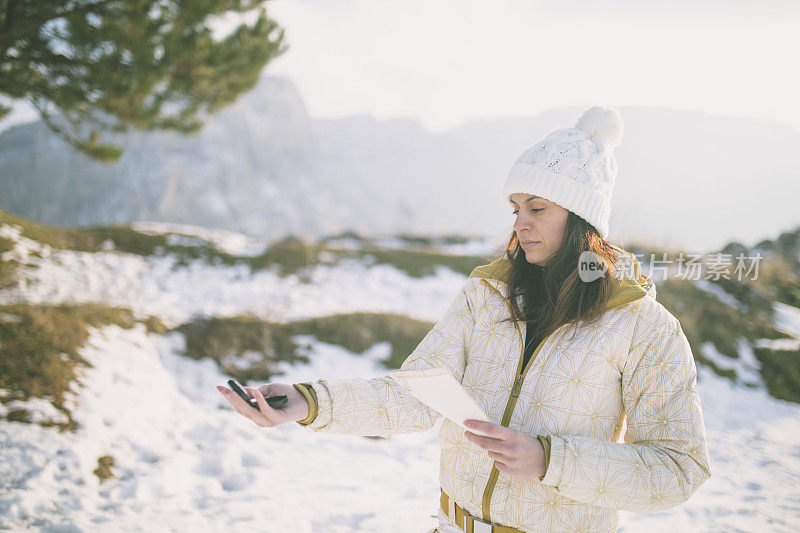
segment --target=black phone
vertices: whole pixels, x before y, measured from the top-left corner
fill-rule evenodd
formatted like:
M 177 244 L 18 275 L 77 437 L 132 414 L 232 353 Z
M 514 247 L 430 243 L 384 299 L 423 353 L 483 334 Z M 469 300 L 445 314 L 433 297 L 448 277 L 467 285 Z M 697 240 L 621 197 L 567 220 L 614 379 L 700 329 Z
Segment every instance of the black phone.
M 235 392 L 244 400 L 255 409 L 260 410 L 256 399 L 250 397 L 248 393 L 244 390 L 236 380 L 230 379 L 227 383 L 234 392 Z M 287 396 L 285 395 L 267 397 L 266 400 L 270 407 L 277 408 L 283 407 L 287 402 Z

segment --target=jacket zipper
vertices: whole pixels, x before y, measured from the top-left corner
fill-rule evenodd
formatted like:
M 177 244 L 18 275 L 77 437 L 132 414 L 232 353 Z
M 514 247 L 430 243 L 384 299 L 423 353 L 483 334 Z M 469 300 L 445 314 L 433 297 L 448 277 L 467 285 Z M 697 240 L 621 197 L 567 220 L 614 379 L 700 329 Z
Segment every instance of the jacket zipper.
M 519 361 L 516 377 L 508 400 L 503 415 L 500 425 L 508 427 L 515 405 L 520 394 L 523 382 L 528 370 L 536 358 L 541 348 L 545 342 L 555 331 L 543 338 L 532 354 L 530 359 L 523 369 L 522 366 L 524 359 L 524 338 L 518 322 L 514 322 L 523 348 Z M 499 471 L 493 463 L 493 465 L 482 498 L 482 512 L 484 520 L 491 522 L 490 507 L 492 494 L 499 475 Z M 608 307 L 603 311 L 606 311 L 629 303 L 634 300 L 628 300 L 613 306 Z M 489 282 L 483 281 L 504 299 L 506 298 L 494 287 Z M 511 311 L 510 304 L 506 301 L 509 306 L 509 311 Z
M 520 356 L 516 375 L 514 383 L 502 417 L 500 425 L 508 427 L 514 407 L 520 394 L 523 382 L 528 370 L 538 354 L 543 344 L 552 334 L 547 335 L 537 346 L 524 368 L 522 367 L 524 359 L 524 338 L 518 322 L 515 322 L 515 326 L 519 335 L 523 350 Z M 491 497 L 499 475 L 499 471 L 493 463 L 493 465 L 485 488 L 482 500 L 482 512 L 484 520 L 491 522 L 490 511 Z M 499 291 L 487 282 L 488 285 L 505 299 Z

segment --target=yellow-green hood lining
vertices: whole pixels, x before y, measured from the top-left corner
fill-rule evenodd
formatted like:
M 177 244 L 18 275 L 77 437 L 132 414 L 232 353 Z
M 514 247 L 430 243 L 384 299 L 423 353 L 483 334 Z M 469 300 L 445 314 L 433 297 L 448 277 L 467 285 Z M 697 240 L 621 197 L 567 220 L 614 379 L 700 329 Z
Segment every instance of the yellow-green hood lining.
M 636 300 L 648 294 L 651 290 L 655 293 L 653 281 L 642 272 L 641 264 L 631 252 L 624 252 L 628 255 L 632 264 L 633 276 L 624 278 L 614 277 L 615 284 L 610 298 L 606 305 L 606 309 L 617 307 Z M 505 254 L 489 263 L 475 268 L 468 277 L 495 280 L 507 284 L 511 266 L 510 262 Z

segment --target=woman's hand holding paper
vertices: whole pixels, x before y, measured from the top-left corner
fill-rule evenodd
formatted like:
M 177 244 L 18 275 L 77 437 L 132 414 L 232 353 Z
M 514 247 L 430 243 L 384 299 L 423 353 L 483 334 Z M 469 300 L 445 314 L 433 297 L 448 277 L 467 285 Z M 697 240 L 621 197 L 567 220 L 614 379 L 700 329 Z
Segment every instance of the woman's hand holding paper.
M 470 431 L 465 431 L 465 435 L 468 440 L 487 451 L 490 458 L 494 459 L 498 470 L 503 473 L 513 476 L 541 478 L 545 473 L 546 468 L 544 448 L 538 438 L 520 431 L 489 422 L 474 420 L 466 420 L 465 425 L 469 428 L 478 430 L 491 436 L 486 437 L 474 434 Z

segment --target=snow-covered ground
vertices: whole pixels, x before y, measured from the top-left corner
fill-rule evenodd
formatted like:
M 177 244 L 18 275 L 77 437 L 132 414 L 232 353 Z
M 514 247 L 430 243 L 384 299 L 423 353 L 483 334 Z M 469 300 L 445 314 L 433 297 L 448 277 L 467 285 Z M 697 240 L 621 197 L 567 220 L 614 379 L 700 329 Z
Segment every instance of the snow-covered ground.
M 175 354 L 184 342 L 181 335 L 148 335 L 142 326 L 132 331 L 113 326 L 95 331 L 81 354 L 93 365 L 81 379 L 84 385 L 77 392 L 75 417 L 81 428 L 74 436 L 28 424 L 0 422 L 1 461 L 0 528 L 52 531 L 220 531 L 229 529 L 277 532 L 400 531 L 427 521 L 433 528 L 438 489 L 438 449 L 435 431 L 380 440 L 358 437 L 317 434 L 292 423 L 268 430 L 258 427 L 236 413 L 214 388 L 226 381 L 211 360 L 196 362 Z M 312 365 L 292 368 L 278 381 L 295 382 L 318 376 L 370 376 L 378 374 L 377 358 L 385 356 L 389 346 L 380 344 L 360 357 L 333 346 L 317 344 L 312 347 Z M 116 479 L 100 484 L 93 472 L 99 456 L 107 454 L 114 456 Z
M 92 364 L 74 385 L 70 403 L 80 428 L 72 435 L 30 424 L 0 421 L 0 530 L 57 532 L 253 530 L 271 532 L 393 532 L 426 531 L 434 526 L 439 494 L 437 425 L 428 432 L 381 439 L 315 433 L 294 423 L 264 430 L 237 414 L 214 388 L 227 380 L 212 360 L 196 361 L 178 355 L 184 347 L 181 334 L 151 335 L 140 325 L 130 331 L 114 326 L 96 329 L 79 353 Z M 38 260 L 40 266 L 22 288 L 8 298 L 33 302 L 104 301 L 179 321 L 196 312 L 225 315 L 246 311 L 283 319 L 354 310 L 390 310 L 436 321 L 462 285 L 464 277 L 442 268 L 435 276 L 417 281 L 386 265 L 366 266 L 354 264 L 314 268 L 310 284 L 261 271 L 252 277 L 240 269 L 197 264 L 171 272 L 165 258 L 144 258 L 113 253 L 53 252 Z M 773 399 L 762 388 L 737 386 L 700 367 L 698 381 L 710 449 L 712 476 L 684 505 L 656 514 L 624 513 L 623 533 L 797 531 L 800 527 L 800 405 Z M 283 366 L 284 375 L 274 380 L 289 383 L 328 377 L 373 377 L 385 373 L 378 362 L 390 347 L 382 342 L 361 355 L 303 337 L 311 360 L 309 365 Z M 115 478 L 101 484 L 93 473 L 99 456 L 113 455 Z M 782 329 L 800 332 L 800 311 L 780 307 Z M 46 402 L 32 401 L 25 406 L 41 418 L 55 416 Z M 758 364 L 749 358 L 742 364 Z
M 95 331 L 81 353 L 91 364 L 75 389 L 75 416 L 81 428 L 73 435 L 30 424 L 0 422 L 0 479 L 0 529 L 47 531 L 219 531 L 229 527 L 281 532 L 393 532 L 424 531 L 433 526 L 438 498 L 438 424 L 428 432 L 377 440 L 352 436 L 317 434 L 292 423 L 269 429 L 260 428 L 235 413 L 214 389 L 227 379 L 211 360 L 193 361 L 176 354 L 184 342 L 180 335 L 157 336 L 140 327 L 130 331 L 111 326 Z M 762 390 L 737 387 L 701 368 L 699 385 L 712 459 L 712 478 L 683 506 L 655 514 L 624 513 L 623 532 L 795 531 L 800 520 L 800 406 L 770 398 Z M 361 355 L 308 339 L 312 364 L 285 368 L 286 374 L 274 381 L 290 383 L 322 377 L 369 377 L 383 375 L 377 360 L 385 356 L 389 345 L 379 344 Z M 117 478 L 101 484 L 92 472 L 100 455 L 113 455 Z

